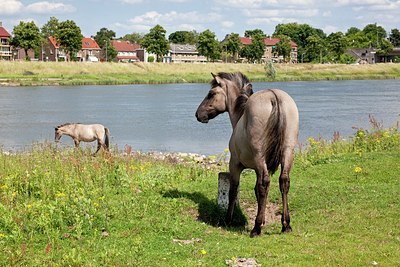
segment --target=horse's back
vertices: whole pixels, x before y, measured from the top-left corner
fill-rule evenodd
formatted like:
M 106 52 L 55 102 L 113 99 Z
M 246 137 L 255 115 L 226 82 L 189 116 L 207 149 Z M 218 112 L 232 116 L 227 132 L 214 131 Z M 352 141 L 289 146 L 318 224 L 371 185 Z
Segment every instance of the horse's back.
M 278 135 L 283 135 L 284 145 L 294 148 L 297 143 L 299 122 L 298 109 L 293 99 L 284 91 L 277 89 L 259 91 L 250 96 L 246 104 L 246 107 L 243 115 L 235 128 L 230 141 L 230 149 L 233 149 L 239 160 L 247 167 L 252 168 L 254 165 L 254 154 L 263 153 L 265 146 L 266 138 L 277 138 L 277 136 L 268 136 L 271 127 L 280 127 L 280 129 L 274 129 Z M 274 126 L 270 125 L 272 116 L 280 116 L 276 119 L 280 122 Z
M 84 141 L 90 142 L 95 140 L 99 138 L 102 139 L 104 136 L 105 132 L 105 128 L 103 125 L 99 124 L 77 124 L 76 130 L 78 131 L 78 134 L 81 140 Z

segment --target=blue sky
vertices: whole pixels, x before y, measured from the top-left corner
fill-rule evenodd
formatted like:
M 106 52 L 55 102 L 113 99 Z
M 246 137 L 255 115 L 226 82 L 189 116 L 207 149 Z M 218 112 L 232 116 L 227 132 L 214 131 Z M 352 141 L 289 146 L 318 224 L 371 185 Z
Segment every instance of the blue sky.
M 167 30 L 167 36 L 173 32 L 180 30 L 195 30 L 199 32 L 209 29 L 214 32 L 221 41 L 226 34 L 233 32 L 243 36 L 245 30 L 261 29 L 267 34 L 273 34 L 276 24 L 293 22 L 306 23 L 327 33 L 339 31 L 345 32 L 349 28 L 353 26 L 361 29 L 368 24 L 375 23 L 385 28 L 388 33 L 395 28 L 400 29 L 400 0 L 333 0 L 329 1 L 307 0 L 158 0 L 110 0 L 106 1 L 94 0 L 59 0 L 49 1 L 31 0 L 27 1 L 13 0 L 0 0 L 0 20 L 5 28 L 12 32 L 13 27 L 21 21 L 33 21 L 40 27 L 48 21 L 51 16 L 55 16 L 61 21 L 69 19 L 74 20 L 81 29 L 84 36 L 88 37 L 94 35 L 100 28 L 105 27 L 116 32 L 117 38 L 131 32 L 146 33 L 158 23 Z

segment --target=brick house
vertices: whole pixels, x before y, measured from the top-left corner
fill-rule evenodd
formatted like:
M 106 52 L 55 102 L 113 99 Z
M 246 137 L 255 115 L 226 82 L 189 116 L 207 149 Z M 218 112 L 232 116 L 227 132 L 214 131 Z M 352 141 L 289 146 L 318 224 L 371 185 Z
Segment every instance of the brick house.
M 129 41 L 119 40 L 113 40 L 112 39 L 111 44 L 117 52 L 117 55 L 115 59 L 118 62 L 136 62 L 140 61 L 140 60 L 136 51 L 140 49 L 140 45 L 135 43 L 135 44 L 130 43 Z
M 43 47 L 43 61 L 57 61 L 55 62 L 62 61 L 66 61 L 68 58 L 68 54 L 67 56 L 63 49 L 60 49 L 60 47 L 52 36 L 47 37 L 47 42 Z
M 12 54 L 10 42 L 11 35 L 10 34 L 2 25 L 2 22 L 0 22 L 0 60 L 11 60 L 12 58 Z
M 78 52 L 77 57 L 80 61 L 98 62 L 100 58 L 101 49 L 97 43 L 93 38 L 82 38 L 82 49 Z
M 282 62 L 284 58 L 273 51 L 276 46 L 280 41 L 280 39 L 278 38 L 274 38 L 268 37 L 263 39 L 266 46 L 265 49 L 264 54 L 261 60 L 265 62 L 269 61 L 278 62 Z M 290 61 L 292 63 L 297 63 L 297 45 L 294 41 L 290 41 L 291 46 Z M 252 39 L 247 37 L 240 37 L 240 41 L 242 45 L 248 45 L 252 43 Z

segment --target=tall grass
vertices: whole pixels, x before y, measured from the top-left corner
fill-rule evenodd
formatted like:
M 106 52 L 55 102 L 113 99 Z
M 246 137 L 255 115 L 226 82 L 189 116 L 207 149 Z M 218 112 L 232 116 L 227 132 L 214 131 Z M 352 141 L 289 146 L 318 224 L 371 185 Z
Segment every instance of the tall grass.
M 273 64 L 277 74 L 271 77 L 265 70 L 264 65 L 258 64 L 232 64 L 218 63 L 196 64 L 178 64 L 144 63 L 125 64 L 121 63 L 94 63 L 72 62 L 16 62 L 0 61 L 0 84 L 7 85 L 72 85 L 95 84 L 121 84 L 142 83 L 146 84 L 159 83 L 209 82 L 211 78 L 210 72 L 243 72 L 253 81 L 266 81 L 270 80 L 283 81 L 308 80 L 366 79 L 391 79 L 400 77 L 400 64 L 393 64 L 356 65 L 312 64 Z
M 240 258 L 252 258 L 264 266 L 367 266 L 371 265 L 396 266 L 400 264 L 398 256 L 400 231 L 397 226 L 400 219 L 400 191 L 399 180 L 400 134 L 397 128 L 389 129 L 376 127 L 369 130 L 358 129 L 351 140 L 342 140 L 339 136 L 331 141 L 310 139 L 309 144 L 296 154 L 289 197 L 293 231 L 291 234 L 280 234 L 280 220 L 265 226 L 259 238 L 249 239 L 252 219 L 246 219 L 233 228 L 226 228 L 221 220 L 225 213 L 216 206 L 218 172 L 227 170 L 225 163 L 208 166 L 191 161 L 179 162 L 171 158 L 156 160 L 150 156 L 120 151 L 92 157 L 89 150 L 62 149 L 52 144 L 39 144 L 26 151 L 13 154 L 0 150 L 0 266 L 225 266 L 225 261 Z M 254 172 L 245 172 L 241 180 L 240 202 L 242 210 L 235 213 L 235 218 L 247 217 L 256 206 L 254 194 Z M 273 176 L 269 200 L 280 208 L 280 195 L 277 178 Z

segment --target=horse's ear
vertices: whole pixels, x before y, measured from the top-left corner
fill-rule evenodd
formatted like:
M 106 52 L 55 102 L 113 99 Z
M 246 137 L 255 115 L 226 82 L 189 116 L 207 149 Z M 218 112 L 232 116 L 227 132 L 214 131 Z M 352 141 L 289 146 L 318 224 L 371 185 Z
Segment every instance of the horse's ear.
M 212 75 L 214 79 L 221 88 L 224 83 L 220 76 L 216 75 L 215 74 L 211 72 L 211 76 Z
M 252 85 L 250 82 L 249 84 L 245 85 L 243 89 L 249 96 L 253 94 Z
M 215 80 L 216 76 L 215 74 L 211 72 L 211 74 Z

